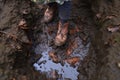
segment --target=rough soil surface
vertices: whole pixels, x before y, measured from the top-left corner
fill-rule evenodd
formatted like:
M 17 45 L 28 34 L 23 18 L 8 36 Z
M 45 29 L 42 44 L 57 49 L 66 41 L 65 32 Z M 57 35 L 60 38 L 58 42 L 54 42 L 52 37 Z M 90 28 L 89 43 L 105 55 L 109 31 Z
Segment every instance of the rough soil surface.
M 52 23 L 54 24 L 47 24 L 41 23 L 42 16 L 45 9 L 46 8 L 41 5 L 37 5 L 29 0 L 1 0 L 0 3 L 0 80 L 48 80 L 46 77 L 44 74 L 40 74 L 39 72 L 35 71 L 33 67 L 33 63 L 37 61 L 41 56 L 41 55 L 34 54 L 34 50 L 37 45 L 37 44 L 47 41 L 48 45 L 52 47 L 53 47 L 54 51 L 60 53 L 64 53 L 68 51 L 67 55 L 68 55 L 73 51 L 69 51 L 76 48 L 76 45 L 74 43 L 73 38 L 75 38 L 79 36 L 82 40 L 83 44 L 85 45 L 89 42 L 91 43 L 89 51 L 89 53 L 81 62 L 81 66 L 79 66 L 78 70 L 80 73 L 79 77 L 78 75 L 78 80 L 119 80 L 120 72 L 120 39 L 120 35 L 119 30 L 114 32 L 110 32 L 108 31 L 108 27 L 110 26 L 114 27 L 119 26 L 119 14 L 120 16 L 119 7 L 120 1 L 116 0 L 112 0 L 108 1 L 104 0 L 98 0 L 94 1 L 90 0 L 84 1 L 86 0 L 74 0 L 73 2 L 72 17 L 71 15 L 69 34 L 68 42 L 63 46 L 62 47 L 58 47 L 54 46 L 53 40 L 56 34 L 57 30 L 57 25 L 58 21 L 57 19 Z M 71 45 L 75 45 L 75 46 L 71 47 Z M 55 56 L 52 53 L 51 56 Z M 49 79 L 49 80 L 53 80 L 54 79 Z M 61 55 L 65 57 L 67 56 Z
M 32 13 L 28 15 L 25 18 L 24 10 L 27 9 L 29 13 L 29 11 L 33 10 L 35 9 L 31 9 L 32 3 L 28 0 L 19 1 L 13 0 L 3 0 L 1 1 L 0 2 L 0 80 L 31 80 L 35 80 L 31 73 L 32 73 L 32 69 L 30 67 L 29 60 L 29 56 L 30 56 L 32 52 L 31 48 L 32 50 L 31 45 L 32 45 L 31 41 L 32 39 L 30 34 L 31 32 L 30 28 L 31 30 L 32 25 L 34 25 L 33 23 L 31 25 L 31 23 L 34 19 Z M 29 27 L 29 29 L 22 30 L 24 29 L 20 28 L 19 23 L 23 18 L 26 19 L 27 23 L 27 27 Z M 28 76 L 30 77 L 25 77 Z M 33 12 L 35 11 L 32 11 Z
M 95 18 L 97 27 L 98 28 L 96 34 L 95 41 L 94 39 L 95 43 L 94 46 L 96 47 L 95 50 L 96 48 L 97 62 L 97 74 L 95 79 L 100 80 L 119 80 L 120 72 L 119 64 L 120 60 L 120 34 L 119 30 L 112 31 L 108 29 L 112 27 L 112 30 L 116 28 L 117 27 L 119 28 L 120 26 L 119 21 L 120 17 L 120 13 L 119 8 L 120 1 L 116 0 L 107 1 L 101 0 L 99 1 L 95 1 L 95 3 L 93 5 L 93 10 L 96 14 L 97 18 Z

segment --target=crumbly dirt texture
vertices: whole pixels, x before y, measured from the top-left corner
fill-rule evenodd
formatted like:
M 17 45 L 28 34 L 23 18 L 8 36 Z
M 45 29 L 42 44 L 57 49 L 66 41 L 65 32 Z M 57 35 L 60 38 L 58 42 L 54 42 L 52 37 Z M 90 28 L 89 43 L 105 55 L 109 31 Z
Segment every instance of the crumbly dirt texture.
M 81 61 L 81 66 L 79 66 L 78 70 L 80 73 L 79 77 L 78 75 L 78 80 L 119 80 L 120 74 L 120 22 L 119 24 L 120 18 L 120 1 L 118 0 L 73 0 L 73 5 L 72 14 L 70 22 L 69 36 L 67 43 L 63 46 L 59 48 L 55 46 L 54 45 L 53 40 L 57 31 L 57 27 L 58 21 L 57 19 L 54 20 L 54 24 L 47 24 L 41 23 L 41 22 L 44 12 L 46 6 L 32 2 L 29 0 L 0 0 L 0 80 L 54 80 L 52 79 L 47 79 L 45 75 L 35 71 L 32 65 L 35 62 L 42 56 L 40 55 L 34 54 L 34 47 L 36 47 L 36 45 L 45 41 L 48 41 L 48 45 L 54 48 L 54 51 L 58 53 L 62 53 L 68 50 L 71 50 L 77 48 L 76 44 L 71 44 L 75 46 L 71 47 L 70 43 L 77 37 L 79 36 L 83 41 L 84 46 L 85 45 L 89 42 L 91 43 L 88 55 L 85 57 L 83 61 Z M 113 30 L 114 28 L 118 27 L 118 29 L 113 32 L 107 29 L 112 27 Z M 62 56 L 66 58 L 66 56 L 62 55 Z M 48 38 L 45 37 L 47 36 Z M 68 55 L 70 54 L 69 52 Z

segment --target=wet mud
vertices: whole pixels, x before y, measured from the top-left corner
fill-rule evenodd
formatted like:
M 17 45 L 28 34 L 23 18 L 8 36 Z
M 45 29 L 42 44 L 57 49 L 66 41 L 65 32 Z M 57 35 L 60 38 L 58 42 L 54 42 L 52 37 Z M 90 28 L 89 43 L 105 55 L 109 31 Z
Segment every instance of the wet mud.
M 11 46 L 7 48 L 9 49 L 3 47 L 2 51 L 3 49 L 5 49 L 7 56 L 4 57 L 7 58 L 6 62 L 1 63 L 1 70 L 3 70 L 3 72 L 7 71 L 7 73 L 0 75 L 5 75 L 0 79 L 3 80 L 7 79 L 14 80 L 30 80 L 41 79 L 42 78 L 46 80 L 52 80 L 56 79 L 61 80 L 67 80 L 65 79 L 72 80 L 77 80 L 79 76 L 81 74 L 78 69 L 80 68 L 82 62 L 88 54 L 90 44 L 91 44 L 90 40 L 90 36 L 88 32 L 86 30 L 85 26 L 88 27 L 88 24 L 86 25 L 83 19 L 83 22 L 78 16 L 78 18 L 74 15 L 78 15 L 76 7 L 73 7 L 74 12 L 72 16 L 71 17 L 69 28 L 68 38 L 65 45 L 64 45 L 60 47 L 55 46 L 54 41 L 55 36 L 56 36 L 58 25 L 58 20 L 56 20 L 49 24 L 41 23 L 42 16 L 45 9 L 42 5 L 37 5 L 34 3 L 26 0 L 21 3 L 22 2 L 16 1 L 12 1 L 16 3 L 12 4 L 8 0 L 6 3 L 2 3 L 1 7 L 2 6 L 6 6 L 7 7 L 3 9 L 1 8 L 2 11 L 1 15 L 1 19 L 4 14 L 7 13 L 6 10 L 10 10 L 11 15 L 7 14 L 9 15 L 5 17 L 4 18 L 1 23 L 1 33 L 0 31 L 1 37 L 1 43 L 2 41 L 1 48 L 3 44 L 4 45 Z M 4 66 L 6 65 L 9 66 L 2 69 L 2 66 Z M 11 19 L 15 20 L 17 20 L 10 23 Z M 7 23 L 12 24 L 9 28 Z M 7 65 L 8 61 L 10 63 Z M 20 9 L 21 5 L 23 5 Z M 27 6 L 25 6 L 26 3 Z M 6 41 L 10 40 L 9 41 L 9 42 Z M 10 19 L 5 19 L 8 18 Z M 8 36 L 10 37 L 5 37 Z
M 52 46 L 48 45 L 48 43 L 50 39 L 44 39 L 46 38 L 51 37 L 52 41 L 54 38 L 55 37 L 50 35 L 55 34 L 54 32 L 50 34 L 49 35 L 39 34 L 40 37 L 39 38 L 42 38 L 41 42 L 35 47 L 35 54 L 39 54 L 42 55 L 38 61 L 33 65 L 35 69 L 41 73 L 41 74 L 45 74 L 49 77 L 47 78 L 51 78 L 55 79 L 53 78 L 60 80 L 70 79 L 71 80 L 75 80 L 79 79 L 77 78 L 79 74 L 78 70 L 77 72 L 79 66 L 81 65 L 80 62 L 87 56 L 90 44 L 90 42 L 89 42 L 85 45 L 83 45 L 82 40 L 83 39 L 80 39 L 79 35 L 75 35 L 76 33 L 75 31 L 74 35 L 69 35 L 70 39 L 69 37 L 67 43 L 63 46 L 54 48 L 55 45 L 53 44 Z M 53 28 L 56 33 L 57 29 Z M 44 38 L 43 38 L 40 36 L 44 36 Z M 73 39 L 74 36 L 74 40 L 70 40 Z M 55 71 L 55 75 L 54 73 Z M 49 26 L 48 27 L 49 29 Z
M 70 21 L 69 29 L 68 38 L 66 42 L 63 46 L 59 47 L 55 46 L 54 41 L 57 31 L 59 21 L 57 17 L 52 23 L 46 24 L 41 22 L 45 8 L 44 5 L 34 3 L 29 0 L 1 0 L 0 3 L 0 80 L 119 80 L 120 73 L 119 72 L 119 60 L 119 48 L 120 44 L 119 37 L 119 30 L 112 32 L 107 29 L 113 29 L 114 25 L 118 30 L 119 22 L 119 6 L 118 4 L 120 1 L 115 0 L 111 1 L 98 0 L 94 1 L 88 0 L 73 0 L 73 4 L 72 15 Z

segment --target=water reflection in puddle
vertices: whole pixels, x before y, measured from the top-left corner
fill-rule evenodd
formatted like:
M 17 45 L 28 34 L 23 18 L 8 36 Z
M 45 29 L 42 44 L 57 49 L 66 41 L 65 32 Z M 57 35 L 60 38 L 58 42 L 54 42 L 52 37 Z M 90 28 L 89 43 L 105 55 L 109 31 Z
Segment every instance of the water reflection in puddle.
M 35 52 L 38 54 L 42 54 L 42 56 L 36 63 L 35 62 L 33 66 L 34 66 L 36 70 L 40 71 L 40 73 L 44 73 L 48 75 L 47 76 L 50 78 L 56 78 L 57 76 L 57 80 L 67 80 L 65 79 L 70 80 L 75 80 L 79 79 L 77 78 L 79 74 L 79 72 L 77 70 L 79 62 L 75 67 L 69 66 L 71 65 L 66 62 L 65 61 L 64 65 L 61 65 L 61 63 L 55 63 L 50 59 L 48 51 L 49 52 L 51 49 L 52 51 L 52 48 L 47 46 L 48 45 L 42 46 L 44 45 L 40 44 L 36 47 Z M 79 56 L 81 60 L 87 55 L 88 49 L 84 48 L 89 46 L 89 43 L 87 46 L 83 46 L 81 42 L 82 41 L 78 39 L 78 46 L 79 46 L 77 50 L 76 48 L 71 56 Z M 39 53 L 41 49 L 43 50 L 42 53 Z M 80 50 L 81 49 L 83 50 Z

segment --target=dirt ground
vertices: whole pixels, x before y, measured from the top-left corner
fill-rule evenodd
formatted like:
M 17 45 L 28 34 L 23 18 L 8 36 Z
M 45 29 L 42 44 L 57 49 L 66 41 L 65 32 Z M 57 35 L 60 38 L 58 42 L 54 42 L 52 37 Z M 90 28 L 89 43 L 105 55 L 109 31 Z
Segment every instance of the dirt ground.
M 42 18 L 45 8 L 41 6 L 43 5 L 38 5 L 34 3 L 29 0 L 1 0 L 0 3 L 0 80 L 54 80 L 52 79 L 47 79 L 45 74 L 41 74 L 33 68 L 33 63 L 37 61 L 41 56 L 34 53 L 34 50 L 37 44 L 41 43 L 43 41 L 48 41 L 48 45 L 53 47 L 54 48 L 56 52 L 61 53 L 67 50 L 67 46 L 68 46 L 70 42 L 66 43 L 65 46 L 59 48 L 55 46 L 52 42 L 51 38 L 47 38 L 44 36 L 49 36 L 49 34 L 53 33 L 57 33 L 57 28 L 56 26 L 58 22 L 59 21 L 55 19 L 54 24 L 45 24 L 40 22 Z M 71 26 L 74 26 L 74 28 L 70 27 L 69 34 L 69 40 L 72 40 L 78 36 L 82 39 L 83 44 L 85 45 L 89 42 L 91 43 L 88 55 L 81 61 L 81 65 L 78 69 L 79 73 L 78 80 L 119 80 L 120 72 L 120 34 L 119 30 L 114 32 L 108 31 L 108 27 L 112 26 L 113 27 L 119 26 L 120 13 L 119 8 L 120 1 L 116 0 L 109 0 L 111 1 L 103 0 L 74 0 L 73 5 L 72 14 L 70 22 L 71 22 Z M 22 21 L 25 24 L 21 26 Z M 40 34 L 43 35 L 39 39 Z M 55 35 L 53 34 L 52 37 L 53 39 Z M 50 27 L 45 27 L 45 26 L 49 26 Z M 76 27 L 77 24 L 77 29 Z

